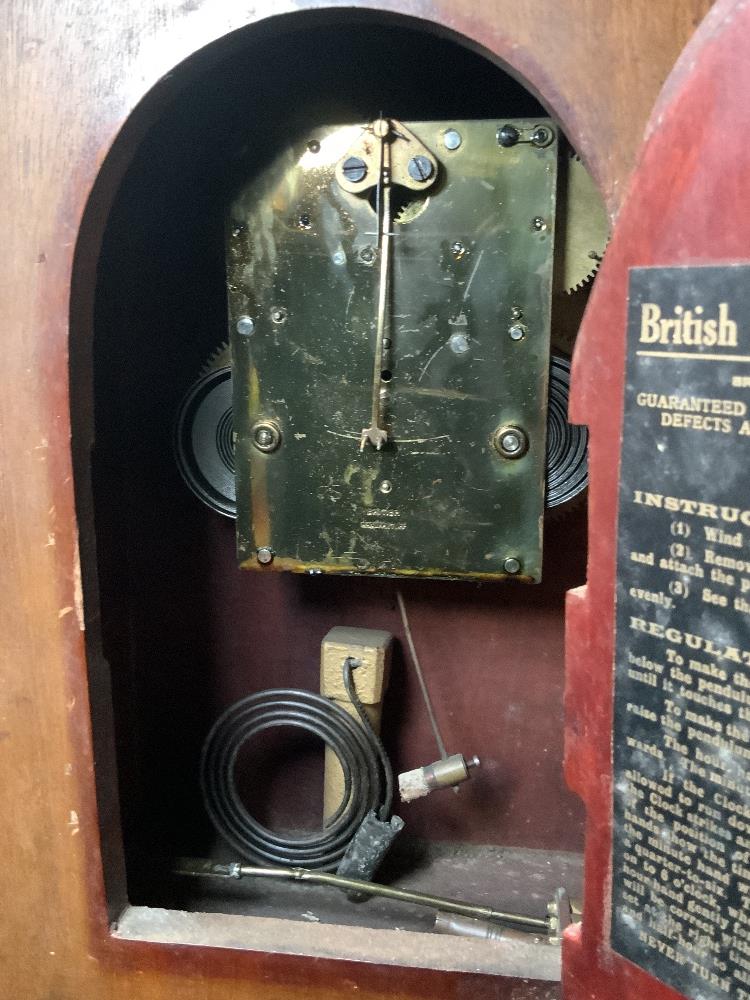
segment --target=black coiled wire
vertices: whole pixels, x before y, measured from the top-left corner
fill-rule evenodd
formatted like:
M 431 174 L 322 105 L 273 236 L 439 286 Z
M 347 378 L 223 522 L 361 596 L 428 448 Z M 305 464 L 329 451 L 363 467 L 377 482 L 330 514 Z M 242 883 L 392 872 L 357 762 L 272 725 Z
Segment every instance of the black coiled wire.
M 374 810 L 383 821 L 390 817 L 393 795 L 393 776 L 391 766 L 382 744 L 373 729 L 354 688 L 352 672 L 358 661 L 346 659 L 343 665 L 345 687 L 361 718 L 361 725 L 336 703 L 318 694 L 298 689 L 272 689 L 248 696 L 230 706 L 214 724 L 203 747 L 200 766 L 200 783 L 205 806 L 212 823 L 224 839 L 244 857 L 256 862 L 274 865 L 291 865 L 334 871 L 368 811 Z M 302 729 L 320 738 L 336 753 L 343 771 L 344 793 L 341 803 L 322 831 L 296 836 L 282 835 L 260 824 L 245 807 L 238 794 L 234 777 L 235 764 L 241 747 L 264 731 L 278 727 L 292 727 Z

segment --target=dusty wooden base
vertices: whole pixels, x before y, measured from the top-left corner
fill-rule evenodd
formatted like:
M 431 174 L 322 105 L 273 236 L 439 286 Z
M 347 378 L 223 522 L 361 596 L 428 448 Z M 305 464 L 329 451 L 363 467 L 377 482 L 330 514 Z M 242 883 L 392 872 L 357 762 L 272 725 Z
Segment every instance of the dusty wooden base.
M 548 981 L 559 979 L 559 953 L 556 948 L 531 942 L 484 942 L 433 933 L 434 912 L 429 909 L 373 897 L 365 902 L 353 903 L 343 893 L 327 887 L 262 881 L 175 877 L 155 886 L 144 905 L 129 906 L 119 918 L 116 935 L 125 939 L 208 945 L 457 971 L 479 972 Z M 394 851 L 379 879 L 389 884 L 437 893 L 532 916 L 543 916 L 555 889 L 562 884 L 574 898 L 582 895 L 582 863 L 579 854 L 460 844 L 434 844 L 406 839 Z M 211 856 L 228 861 L 232 856 L 218 846 Z
M 365 929 L 311 922 L 295 922 L 284 919 L 220 913 L 191 912 L 158 908 L 132 906 L 125 909 L 115 934 L 120 939 L 293 954 L 419 968 L 491 974 L 519 979 L 558 982 L 560 978 L 560 949 L 550 945 L 517 941 L 495 942 L 401 930 Z

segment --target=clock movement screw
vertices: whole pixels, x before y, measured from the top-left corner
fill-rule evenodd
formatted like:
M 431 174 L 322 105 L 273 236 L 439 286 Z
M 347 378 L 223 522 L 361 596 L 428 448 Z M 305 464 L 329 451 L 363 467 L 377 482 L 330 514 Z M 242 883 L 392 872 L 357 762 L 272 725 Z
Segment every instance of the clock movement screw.
M 462 143 L 462 136 L 456 129 L 449 129 L 444 133 L 443 140 L 445 147 L 449 150 L 454 150 L 459 148 Z
M 464 255 L 465 251 L 465 246 L 462 242 L 457 240 L 453 242 L 450 248 L 450 252 L 456 259 L 460 259 Z
M 287 317 L 287 311 L 284 307 L 278 306 L 280 307 L 273 307 L 271 311 L 271 318 L 274 323 L 280 324 L 286 321 Z
M 503 147 L 508 148 L 513 146 L 519 141 L 520 135 L 518 130 L 514 125 L 506 124 L 499 129 L 497 135 L 497 142 Z
M 449 339 L 449 345 L 452 351 L 456 354 L 463 354 L 469 351 L 470 345 L 468 337 L 462 333 L 453 333 Z
M 320 150 L 321 146 L 319 140 L 314 139 L 307 142 L 307 148 L 310 153 L 317 154 Z
M 499 428 L 493 436 L 493 444 L 498 453 L 503 457 L 509 459 L 516 459 L 522 457 L 527 451 L 529 442 L 526 433 L 520 428 L 511 425 Z
M 352 156 L 346 159 L 342 166 L 342 171 L 347 180 L 354 183 L 358 183 L 364 179 L 367 173 L 367 165 L 364 160 L 359 157 Z
M 279 446 L 281 442 L 281 433 L 277 425 L 270 421 L 262 421 L 255 424 L 252 429 L 252 438 L 254 446 L 260 451 L 267 453 L 275 451 Z
M 526 331 L 526 327 L 520 323 L 515 323 L 509 327 L 509 335 L 512 341 L 519 341 L 524 338 Z
M 521 564 L 518 558 L 514 557 L 507 557 L 503 563 L 503 568 L 505 572 L 511 575 L 515 575 L 518 574 L 521 568 Z
M 262 565 L 269 565 L 273 560 L 274 554 L 270 547 L 262 547 L 257 549 L 256 556 L 258 562 Z
M 532 144 L 538 147 L 544 147 L 550 144 L 554 138 L 554 134 L 550 129 L 545 126 L 538 126 L 532 134 L 531 139 Z
M 517 306 L 513 306 L 511 309 L 511 318 L 514 320 L 518 320 L 522 318 L 523 314 L 521 308 Z
M 383 494 L 389 494 L 392 490 L 392 485 L 391 481 L 387 480 L 383 480 L 379 487 L 379 491 Z
M 532 222 L 532 226 L 533 230 L 539 232 L 543 231 L 547 229 L 547 224 L 543 217 L 538 216 L 533 218 Z
M 243 336 L 248 336 L 252 334 L 254 330 L 254 321 L 249 315 L 243 315 L 239 317 L 236 325 L 236 329 L 239 334 Z
M 372 246 L 366 246 L 361 249 L 359 254 L 360 260 L 367 264 L 372 263 L 375 257 L 375 252 Z
M 407 167 L 409 175 L 414 181 L 420 182 L 424 182 L 430 178 L 433 172 L 433 165 L 429 158 L 421 154 L 415 156 L 410 159 Z

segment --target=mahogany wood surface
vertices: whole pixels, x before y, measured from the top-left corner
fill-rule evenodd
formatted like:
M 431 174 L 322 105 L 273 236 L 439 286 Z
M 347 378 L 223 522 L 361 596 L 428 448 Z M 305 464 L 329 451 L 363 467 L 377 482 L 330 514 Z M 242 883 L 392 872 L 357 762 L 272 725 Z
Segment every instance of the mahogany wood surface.
M 668 80 L 651 117 L 646 141 L 624 200 L 617 227 L 591 299 L 578 342 L 571 403 L 571 418 L 591 426 L 590 449 L 589 569 L 587 586 L 569 594 L 567 611 L 566 772 L 570 784 L 583 798 L 587 806 L 585 924 L 569 933 L 564 949 L 565 1000 L 673 1000 L 681 995 L 612 952 L 609 945 L 610 912 L 612 767 L 611 752 L 618 449 L 611 448 L 622 432 L 629 268 L 747 262 L 750 257 L 747 204 L 750 193 L 750 153 L 744 137 L 750 115 L 746 98 L 750 84 L 750 10 L 745 2 L 719 0 L 687 47 Z
M 172 70 L 197 50 L 256 20 L 322 4 L 260 3 L 249 7 L 224 0 L 125 0 L 117 5 L 80 0 L 19 0 L 3 4 L 2 161 L 0 200 L 2 211 L 3 362 L 0 373 L 0 786 L 3 794 L 0 881 L 0 997 L 42 1000 L 264 997 L 353 997 L 552 998 L 554 987 L 484 978 L 251 953 L 122 943 L 108 937 L 94 790 L 89 701 L 107 704 L 100 677 L 89 693 L 71 462 L 68 372 L 70 281 L 81 221 L 92 188 L 106 159 L 84 240 L 96 248 L 110 199 L 143 130 L 169 98 Z M 625 4 L 592 0 L 412 0 L 379 4 L 337 4 L 332 9 L 369 6 L 426 20 L 508 64 L 538 94 L 588 160 L 615 213 L 654 99 L 675 59 L 709 5 L 708 0 L 630 0 Z M 78 278 L 94 282 L 95 254 Z M 120 142 L 108 157 L 115 138 L 127 123 Z M 139 109 L 138 104 L 163 79 L 162 83 Z

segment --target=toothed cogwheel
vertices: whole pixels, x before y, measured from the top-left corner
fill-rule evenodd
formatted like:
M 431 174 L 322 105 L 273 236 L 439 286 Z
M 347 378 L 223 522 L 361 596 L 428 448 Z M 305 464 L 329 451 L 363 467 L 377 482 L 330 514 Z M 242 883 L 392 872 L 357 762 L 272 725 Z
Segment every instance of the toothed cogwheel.
M 222 368 L 231 367 L 231 352 L 229 343 L 225 341 L 216 348 L 208 357 L 200 371 L 200 375 L 202 376 Z
M 601 260 L 609 238 L 609 228 L 605 205 L 593 180 L 579 157 L 571 152 L 570 156 L 561 162 L 561 179 L 557 219 L 557 238 L 554 291 L 575 292 L 593 278 Z

